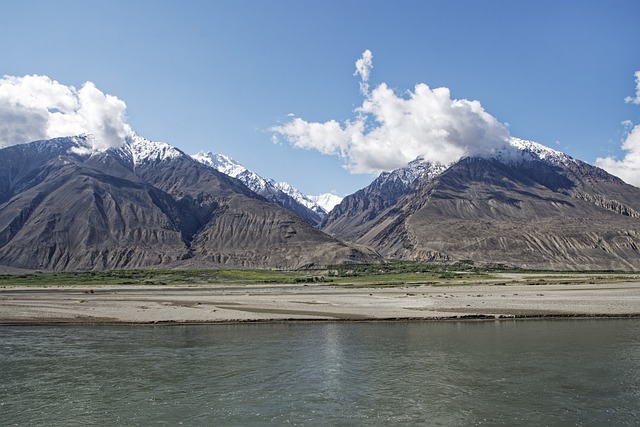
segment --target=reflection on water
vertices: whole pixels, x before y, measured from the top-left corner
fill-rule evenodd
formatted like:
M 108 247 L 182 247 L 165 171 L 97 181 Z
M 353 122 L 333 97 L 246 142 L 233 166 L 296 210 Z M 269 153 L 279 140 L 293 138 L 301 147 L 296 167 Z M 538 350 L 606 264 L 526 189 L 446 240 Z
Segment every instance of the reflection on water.
M 387 323 L 311 323 L 154 327 L 0 327 L 0 412 L 2 425 L 138 425 L 145 424 L 228 425 L 328 424 L 333 425 L 638 425 L 640 412 L 640 320 L 597 320 Z

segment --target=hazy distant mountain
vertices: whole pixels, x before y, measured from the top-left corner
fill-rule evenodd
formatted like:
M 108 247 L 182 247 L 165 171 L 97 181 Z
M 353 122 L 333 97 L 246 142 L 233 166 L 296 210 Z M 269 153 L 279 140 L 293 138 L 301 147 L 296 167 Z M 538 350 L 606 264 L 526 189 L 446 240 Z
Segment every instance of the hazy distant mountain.
M 156 266 L 226 266 L 290 268 L 349 261 L 369 261 L 376 258 L 371 253 L 346 245 L 311 227 L 297 216 L 252 191 L 239 181 L 202 164 L 168 144 L 149 141 L 137 136 L 127 139 L 123 147 L 100 152 L 91 151 L 90 135 L 28 143 L 0 149 L 0 264 L 18 268 L 54 270 L 125 268 Z
M 228 156 L 220 154 L 215 154 L 211 152 L 202 152 L 191 156 L 196 160 L 227 175 L 238 179 L 255 192 L 263 196 L 268 200 L 277 204 L 291 211 L 312 225 L 317 226 L 327 213 L 324 209 L 287 183 L 278 183 L 270 179 L 266 179 L 245 167 L 235 160 Z
M 328 213 L 337 205 L 343 200 L 343 198 L 334 194 L 330 193 L 326 193 L 315 196 L 311 195 L 307 197 L 321 207 Z
M 533 142 L 513 139 L 510 146 L 488 158 L 465 158 L 447 167 L 416 161 L 407 168 L 382 175 L 366 188 L 344 199 L 323 221 L 321 229 L 337 237 L 370 246 L 386 257 L 427 261 L 450 261 L 471 260 L 482 263 L 500 263 L 515 266 L 550 269 L 640 269 L 640 189 L 629 185 L 600 169 Z
M 309 197 L 287 183 L 285 182 L 277 182 L 273 184 L 279 189 L 279 190 L 293 198 L 308 209 L 317 214 L 320 218 L 324 218 L 328 212 Z

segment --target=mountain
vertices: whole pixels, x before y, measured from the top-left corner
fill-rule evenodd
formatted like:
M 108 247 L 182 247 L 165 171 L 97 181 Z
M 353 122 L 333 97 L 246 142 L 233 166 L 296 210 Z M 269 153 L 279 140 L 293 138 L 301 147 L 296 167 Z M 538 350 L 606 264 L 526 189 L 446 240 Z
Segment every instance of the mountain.
M 337 205 L 341 202 L 343 198 L 334 194 L 330 193 L 325 193 L 320 195 L 314 196 L 313 195 L 307 196 L 310 200 L 314 202 L 322 208 L 328 213 Z
M 429 164 L 418 160 L 407 167 L 379 177 L 371 185 L 344 199 L 323 221 L 321 229 L 336 237 L 372 247 L 386 257 L 426 261 L 456 261 L 471 260 L 484 264 L 504 264 L 517 267 L 548 269 L 620 269 L 635 270 L 640 268 L 640 189 L 627 184 L 603 170 L 531 141 L 512 139 L 509 146 L 491 156 L 464 158 L 448 166 Z
M 297 215 L 313 226 L 317 226 L 326 215 L 327 212 L 317 204 L 309 199 L 296 189 L 286 183 L 277 183 L 272 180 L 264 178 L 254 172 L 249 170 L 231 157 L 220 154 L 215 154 L 211 152 L 202 152 L 192 156 L 194 159 L 227 175 L 239 179 L 248 187 L 268 200 L 281 206 Z
M 320 228 L 331 235 L 340 235 L 343 239 L 357 241 L 360 236 L 367 233 L 373 221 L 388 208 L 394 206 L 400 198 L 413 192 L 415 184 L 419 178 L 432 179 L 446 169 L 445 165 L 425 162 L 421 157 L 409 163 L 407 167 L 388 172 L 384 172 L 368 186 L 344 198 L 338 205 L 334 207 L 321 224 Z
M 517 139 L 488 157 L 467 157 L 448 165 L 434 164 L 418 159 L 401 169 L 379 175 L 369 186 L 345 198 L 324 217 L 317 230 L 288 208 L 249 188 L 270 188 L 313 212 L 313 205 L 303 206 L 304 196 L 286 184 L 265 180 L 228 158 L 218 158 L 230 168 L 224 173 L 189 156 L 169 144 L 149 141 L 137 135 L 127 138 L 122 147 L 95 152 L 92 136 L 83 135 L 29 143 L 0 149 L 0 264 L 4 270 L 27 269 L 66 271 L 98 269 L 156 267 L 213 267 L 300 268 L 346 262 L 372 262 L 380 259 L 377 253 L 392 259 L 450 262 L 470 260 L 479 264 L 503 264 L 515 267 L 550 269 L 640 269 L 640 189 L 627 184 L 603 170 L 536 143 Z
M 252 191 L 239 181 L 202 164 L 168 144 L 149 141 L 136 135 L 127 139 L 122 147 L 99 152 L 92 150 L 91 136 L 84 135 L 29 143 L 0 149 L 0 264 L 15 268 L 63 271 L 98 269 L 151 267 L 222 266 L 276 268 L 298 268 L 344 262 L 359 262 L 377 259 L 374 253 L 341 242 L 313 228 L 297 216 Z
M 295 188 L 289 184 L 285 182 L 277 182 L 273 185 L 281 191 L 291 197 L 299 203 L 318 215 L 322 219 L 327 213 L 327 211 L 315 202 Z

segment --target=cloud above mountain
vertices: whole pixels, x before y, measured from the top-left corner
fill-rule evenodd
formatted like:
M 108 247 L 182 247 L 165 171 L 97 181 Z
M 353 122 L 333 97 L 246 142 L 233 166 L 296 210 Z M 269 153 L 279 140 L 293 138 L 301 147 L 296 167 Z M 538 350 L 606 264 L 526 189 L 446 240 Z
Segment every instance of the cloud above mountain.
M 640 125 L 634 125 L 632 121 L 626 120 L 623 124 L 627 130 L 626 135 L 621 147 L 626 153 L 623 159 L 619 160 L 614 157 L 596 158 L 596 165 L 621 178 L 628 183 L 640 187 Z M 624 98 L 626 103 L 640 104 L 640 71 L 635 71 L 636 85 L 636 94 L 635 98 L 629 97 Z
M 626 137 L 621 147 L 626 153 L 623 159 L 619 160 L 614 157 L 596 158 L 596 165 L 621 178 L 628 183 L 640 187 L 640 125 L 636 125 L 627 132 Z
M 5 76 L 0 79 L 0 147 L 4 147 L 29 142 L 34 140 L 83 134 L 93 134 L 92 142 L 94 150 L 101 150 L 122 145 L 124 138 L 132 133 L 125 117 L 126 104 L 116 97 L 102 92 L 91 82 L 85 82 L 79 90 L 72 86 L 67 86 L 42 75 L 28 75 L 23 77 Z
M 367 50 L 357 61 L 355 75 L 360 77 L 360 90 L 365 98 L 361 106 L 354 110 L 355 117 L 342 121 L 310 122 L 300 118 L 295 118 L 284 124 L 272 128 L 274 139 L 283 138 L 295 147 L 316 150 L 324 154 L 340 156 L 345 162 L 345 167 L 353 173 L 376 173 L 396 169 L 421 156 L 430 162 L 450 163 L 465 156 L 478 155 L 487 155 L 504 146 L 510 135 L 505 125 L 485 111 L 478 101 L 462 99 L 451 99 L 450 89 L 443 87 L 433 89 L 423 83 L 417 84 L 413 90 L 400 95 L 383 83 L 369 91 L 370 72 L 373 67 L 371 51 Z
M 371 71 L 373 67 L 373 61 L 372 63 L 373 56 L 371 51 L 367 49 L 362 55 L 361 58 L 356 61 L 355 65 L 357 70 L 354 72 L 354 76 L 360 76 L 360 90 L 363 95 L 367 95 L 369 91 L 368 81 Z
M 627 103 L 640 104 L 640 71 L 636 71 L 635 73 L 636 85 L 636 92 L 635 97 L 633 97 L 629 96 L 625 98 L 625 102 Z

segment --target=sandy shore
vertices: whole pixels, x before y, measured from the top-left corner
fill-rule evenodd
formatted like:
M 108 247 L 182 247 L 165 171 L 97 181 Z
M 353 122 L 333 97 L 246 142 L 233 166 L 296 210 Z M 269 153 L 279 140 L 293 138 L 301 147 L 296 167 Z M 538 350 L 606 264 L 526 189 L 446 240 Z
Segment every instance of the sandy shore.
M 457 286 L 445 287 L 423 286 L 388 288 L 349 288 L 325 285 L 294 286 L 290 285 L 171 287 L 156 286 L 79 288 L 75 287 L 20 288 L 16 287 L 0 289 L 0 324 L 39 324 L 96 323 L 113 324 L 194 323 L 220 323 L 298 320 L 436 320 L 470 318 L 588 317 L 640 317 L 640 283 L 636 282 L 606 284 L 475 286 Z

